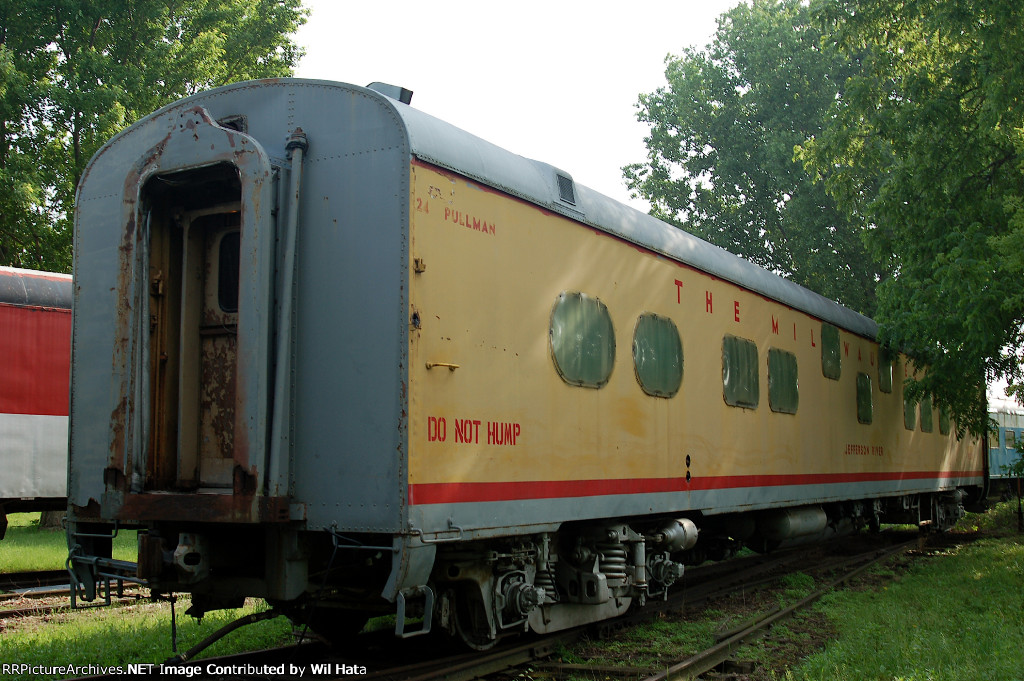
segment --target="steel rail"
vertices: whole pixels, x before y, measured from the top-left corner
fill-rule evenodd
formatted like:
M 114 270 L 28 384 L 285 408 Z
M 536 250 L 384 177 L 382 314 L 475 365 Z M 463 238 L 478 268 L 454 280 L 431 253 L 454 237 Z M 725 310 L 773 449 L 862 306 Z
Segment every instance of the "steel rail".
M 28 588 L 66 584 L 70 581 L 66 569 L 56 569 L 54 570 L 45 570 L 16 572 L 0 574 L 0 590 L 5 592 Z
M 751 559 L 740 559 L 734 570 L 726 572 L 725 563 L 711 566 L 710 570 L 694 570 L 698 575 L 695 583 L 680 589 L 664 601 L 651 601 L 642 609 L 613 619 L 532 639 L 526 642 L 506 647 L 500 646 L 482 654 L 465 654 L 372 672 L 362 677 L 376 681 L 467 681 L 483 678 L 549 657 L 558 647 L 571 645 L 596 632 L 600 638 L 610 630 L 639 624 L 667 611 L 678 611 L 730 593 L 739 587 L 748 589 L 757 584 L 778 580 L 779 575 L 765 576 L 799 559 L 805 552 L 796 549 L 777 556 L 761 556 Z M 569 666 L 554 663 L 543 666 L 547 669 L 564 668 L 579 672 L 589 665 Z M 645 673 L 654 671 L 646 668 Z
M 658 673 L 648 677 L 643 681 L 666 681 L 670 679 L 692 679 L 715 668 L 730 658 L 734 651 L 744 644 L 764 633 L 775 624 L 788 618 L 798 611 L 814 603 L 824 595 L 844 583 L 858 576 L 881 561 L 903 553 L 917 546 L 918 542 L 914 540 L 879 551 L 872 559 L 815 591 L 799 601 L 785 608 L 778 608 L 763 615 L 748 626 L 724 639 L 714 646 Z
M 17 608 L 4 609 L 0 610 L 0 621 L 9 619 L 44 616 L 62 610 L 70 609 L 68 601 L 45 605 L 36 605 Z M 141 595 L 129 595 L 125 596 L 112 596 L 110 605 L 105 607 L 117 607 L 132 604 L 144 599 Z M 62 595 L 61 593 L 48 593 L 39 595 L 29 595 L 34 598 L 55 597 Z M 84 610 L 90 608 L 80 608 Z
M 738 569 L 725 573 L 725 563 L 693 570 L 688 584 L 664 601 L 649 602 L 648 607 L 615 619 L 540 637 L 531 635 L 525 640 L 510 640 L 482 653 L 470 652 L 439 656 L 413 663 L 373 669 L 376 661 L 353 659 L 348 654 L 341 661 L 329 650 L 310 644 L 204 658 L 194 662 L 204 664 L 225 660 L 237 664 L 258 660 L 269 663 L 292 660 L 307 666 L 312 662 L 343 662 L 360 665 L 369 670 L 361 678 L 376 681 L 466 681 L 488 677 L 551 657 L 559 647 L 572 645 L 588 637 L 602 638 L 615 630 L 645 621 L 664 612 L 696 607 L 742 588 L 749 590 L 780 578 L 779 569 L 817 569 L 813 566 L 803 568 L 787 565 L 807 556 L 806 551 L 794 551 L 778 556 L 738 559 Z M 894 548 L 874 549 L 846 559 L 846 564 L 860 563 L 859 569 L 831 582 L 824 591 L 852 578 L 874 563 L 916 545 L 915 540 Z M 365 651 L 380 644 L 375 638 L 384 631 L 358 635 L 354 647 Z M 541 664 L 546 671 L 560 668 L 582 671 L 580 666 L 549 662 Z M 640 678 L 639 669 L 632 668 L 633 678 Z M 304 649 L 306 653 L 299 661 L 295 655 Z M 431 643 L 428 647 L 438 653 L 438 646 Z M 778 611 L 767 614 L 780 620 Z M 655 669 L 647 668 L 643 673 L 656 673 Z M 115 677 L 90 677 L 90 679 L 111 679 Z M 348 677 L 328 675 L 324 679 Z M 665 675 L 648 678 L 669 678 Z M 390 659 L 400 659 L 405 654 Z

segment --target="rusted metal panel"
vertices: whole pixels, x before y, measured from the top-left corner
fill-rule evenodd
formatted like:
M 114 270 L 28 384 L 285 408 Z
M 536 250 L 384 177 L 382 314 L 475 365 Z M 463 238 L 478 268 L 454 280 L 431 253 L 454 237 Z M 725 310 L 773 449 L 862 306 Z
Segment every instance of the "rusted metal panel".
M 229 456 L 234 451 L 236 375 L 234 369 L 236 365 L 235 338 L 229 334 L 204 336 L 202 345 L 201 390 L 199 400 L 201 419 L 199 437 L 201 444 L 201 481 L 209 483 L 220 478 L 218 471 L 209 469 L 216 467 L 225 454 Z M 232 462 L 229 457 L 225 462 L 227 466 L 227 481 L 233 469 Z
M 228 485 L 232 467 L 240 467 L 255 478 L 265 464 L 266 414 L 268 343 L 272 249 L 270 160 L 257 141 L 241 133 L 219 127 L 202 106 L 193 106 L 160 119 L 165 134 L 157 143 L 138 156 L 124 180 L 121 193 L 121 235 L 116 262 L 115 331 L 109 351 L 115 378 L 114 407 L 109 413 L 109 457 L 107 469 L 120 471 L 133 491 L 140 491 L 145 485 L 146 429 L 148 389 L 148 342 L 150 282 L 148 272 L 149 225 L 139 202 L 144 184 L 153 177 L 226 162 L 237 169 L 242 185 L 241 214 L 244 225 L 243 247 L 250 256 L 239 275 L 239 287 L 248 296 L 237 320 L 242 332 L 237 355 L 237 393 L 216 406 L 210 401 L 206 413 L 215 412 L 235 423 L 222 432 L 240 434 L 233 443 L 218 442 L 233 453 L 234 463 L 226 467 Z M 88 382 L 76 382 L 76 389 L 87 388 Z M 242 410 L 234 410 L 235 403 L 243 405 Z
M 123 504 L 107 519 L 113 520 L 144 521 L 182 521 L 204 523 L 284 523 L 290 521 L 290 500 L 284 497 L 226 494 L 185 494 L 143 493 L 125 495 Z
M 207 364 L 195 379 L 207 396 L 197 411 L 206 414 L 202 429 L 220 451 L 232 450 L 230 490 L 236 497 L 287 497 L 302 508 L 306 527 L 398 531 L 405 524 L 407 309 L 409 147 L 404 127 L 390 100 L 362 88 L 336 84 L 292 81 L 263 81 L 225 87 L 178 102 L 137 123 L 106 145 L 90 163 L 79 189 L 75 265 L 82 278 L 75 302 L 84 311 L 74 334 L 75 353 L 90 359 L 75 366 L 72 484 L 73 506 L 84 510 L 105 501 L 103 515 L 128 519 L 129 510 L 157 514 L 158 500 L 131 501 L 146 490 L 146 475 L 168 476 L 166 463 L 147 468 L 138 462 L 156 428 L 172 449 L 180 446 L 172 419 L 145 424 L 153 408 L 168 412 L 174 403 L 147 409 L 147 400 L 165 399 L 186 388 L 161 375 L 168 389 L 153 399 L 139 369 L 148 365 L 157 377 L 163 354 L 183 351 L 174 343 L 147 347 L 141 330 L 168 304 L 171 316 L 182 301 L 167 301 L 166 279 L 147 280 L 145 186 L 155 177 L 225 162 L 238 167 L 242 177 L 240 295 L 237 327 L 225 324 L 205 332 Z M 291 200 L 283 191 L 289 176 L 286 145 L 289 134 L 301 126 L 311 141 L 299 207 L 293 347 L 273 348 L 283 286 L 273 275 L 282 268 L 276 230 Z M 287 420 L 280 432 L 271 432 L 268 410 L 277 352 L 292 352 Z M 225 331 L 237 332 L 234 433 L 230 443 L 230 379 L 222 367 L 231 363 Z M 268 463 L 269 442 L 280 440 L 286 463 L 275 468 Z M 244 120 L 244 133 L 218 126 L 216 120 Z M 253 512 L 221 509 L 214 513 L 254 518 Z M 184 484 L 163 496 L 189 495 Z M 185 510 L 167 500 L 170 514 Z M 178 471 L 182 484 L 190 474 Z

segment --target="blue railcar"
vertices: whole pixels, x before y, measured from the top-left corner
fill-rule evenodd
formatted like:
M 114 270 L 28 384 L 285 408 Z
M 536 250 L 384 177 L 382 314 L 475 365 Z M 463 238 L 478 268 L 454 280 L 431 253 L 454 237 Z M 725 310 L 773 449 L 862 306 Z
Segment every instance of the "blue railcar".
M 1024 407 L 1010 401 L 1000 401 L 990 405 L 990 428 L 988 436 L 988 466 L 992 487 L 992 493 L 997 494 L 1015 493 L 1017 489 L 1015 482 L 1020 479 L 1009 471 L 1010 466 L 1022 455 L 1019 447 L 1024 447 Z

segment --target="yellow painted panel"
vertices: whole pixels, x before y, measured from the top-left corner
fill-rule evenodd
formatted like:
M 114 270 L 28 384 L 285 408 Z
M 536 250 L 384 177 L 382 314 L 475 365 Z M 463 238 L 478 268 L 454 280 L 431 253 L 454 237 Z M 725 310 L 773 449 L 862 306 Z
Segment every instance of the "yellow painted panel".
M 902 363 L 894 369 L 894 390 L 889 395 L 878 391 L 878 348 L 874 342 L 840 330 L 842 372 L 838 381 L 821 376 L 821 321 L 596 230 L 448 173 L 417 163 L 412 166 L 413 181 L 410 280 L 411 309 L 409 479 L 414 484 L 686 478 L 688 471 L 696 482 L 718 477 L 906 473 L 954 469 L 981 471 L 978 448 L 937 434 L 905 431 L 902 416 Z M 562 292 L 582 292 L 606 303 L 616 335 L 616 361 L 608 384 L 599 389 L 570 386 L 561 379 L 553 364 L 548 337 L 551 310 Z M 639 316 L 646 311 L 671 318 L 679 328 L 684 354 L 683 388 L 670 400 L 645 394 L 636 380 L 632 355 L 633 332 Z M 759 350 L 761 400 L 755 411 L 725 405 L 722 384 L 722 337 L 729 334 L 752 340 Z M 772 413 L 768 404 L 767 356 L 771 346 L 796 354 L 799 370 L 799 410 L 795 415 Z M 856 373 L 869 373 L 874 387 L 874 422 L 870 426 L 857 423 Z

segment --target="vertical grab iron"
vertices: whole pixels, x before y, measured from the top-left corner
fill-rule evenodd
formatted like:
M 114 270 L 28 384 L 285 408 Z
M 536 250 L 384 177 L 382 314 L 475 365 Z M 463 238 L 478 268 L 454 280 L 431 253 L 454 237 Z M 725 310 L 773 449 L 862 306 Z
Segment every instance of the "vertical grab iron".
M 289 487 L 290 427 L 289 411 L 291 392 L 291 360 L 292 326 L 296 249 L 296 238 L 301 190 L 303 157 L 308 145 L 307 137 L 301 128 L 296 128 L 290 137 L 286 148 L 290 152 L 291 162 L 287 216 L 283 238 L 284 250 L 281 295 L 280 317 L 278 321 L 273 401 L 271 453 L 267 478 L 267 493 L 272 496 L 287 496 Z

